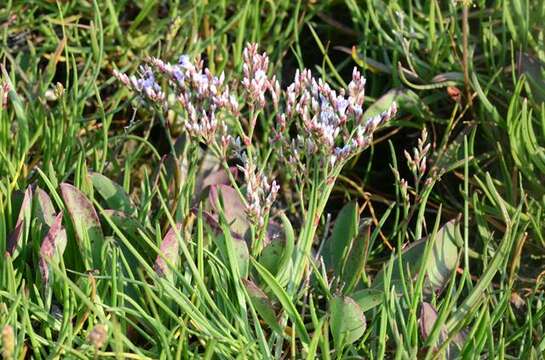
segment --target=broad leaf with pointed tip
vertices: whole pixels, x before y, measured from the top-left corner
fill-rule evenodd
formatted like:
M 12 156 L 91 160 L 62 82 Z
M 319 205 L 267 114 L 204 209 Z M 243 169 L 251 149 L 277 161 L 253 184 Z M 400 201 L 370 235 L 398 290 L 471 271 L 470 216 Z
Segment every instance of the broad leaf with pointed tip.
M 545 101 L 545 64 L 537 57 L 527 53 L 519 52 L 516 59 L 517 63 L 517 69 L 519 76 L 523 74 L 526 75 L 526 78 L 531 86 L 532 94 L 538 103 Z
M 121 211 L 131 216 L 135 212 L 135 208 L 129 196 L 125 191 L 124 188 L 107 177 L 101 174 L 92 172 L 90 175 L 93 186 L 104 199 L 110 208 Z
M 458 249 L 457 244 L 461 243 L 461 238 L 458 221 L 455 219 L 448 222 L 437 232 L 431 253 L 424 268 L 427 274 L 426 275 L 424 290 L 426 295 L 430 296 L 432 292 L 438 292 L 442 289 L 456 268 L 458 261 Z M 412 280 L 416 279 L 417 273 L 421 266 L 422 258 L 425 252 L 426 244 L 430 238 L 426 237 L 413 244 L 402 252 L 402 258 L 403 264 L 402 268 L 398 256 L 394 259 L 391 282 L 398 285 L 401 282 L 400 269 L 404 271 L 408 268 L 413 279 L 408 280 Z M 379 289 L 383 289 L 383 281 L 384 273 L 382 269 L 377 275 L 373 284 L 373 288 Z M 402 286 L 395 286 L 399 291 Z M 406 273 L 405 278 L 408 279 Z
M 273 330 L 279 334 L 282 334 L 282 329 L 277 321 L 276 314 L 274 310 L 273 305 L 271 301 L 264 291 L 259 288 L 253 281 L 249 280 L 243 279 L 243 283 L 249 296 L 252 303 L 257 312 L 269 327 Z
M 282 224 L 271 221 L 267 230 L 268 243 L 260 254 L 259 261 L 266 269 L 274 275 L 279 284 L 283 286 L 287 285 L 291 276 L 292 268 L 293 264 L 292 260 L 295 243 L 295 236 L 292 225 L 287 217 L 284 213 L 280 213 Z
M 450 82 L 454 82 L 463 83 L 464 79 L 464 74 L 460 72 L 447 72 L 436 75 L 432 78 L 431 82 L 436 83 Z
M 383 300 L 383 296 L 384 292 L 380 290 L 374 289 L 362 289 L 364 290 L 359 290 L 351 294 L 350 293 L 350 297 L 354 299 L 360 306 L 363 312 L 365 312 L 381 304 Z
M 154 265 L 154 269 L 159 276 L 167 278 L 172 281 L 172 271 L 167 261 L 174 267 L 178 266 L 180 258 L 179 253 L 179 245 L 178 240 L 175 229 L 171 227 L 163 239 L 163 240 L 160 246 L 160 250 L 161 254 L 158 254 Z M 177 223 L 177 228 L 178 232 L 182 230 L 182 225 Z
M 67 238 L 66 236 L 66 232 L 62 227 L 63 212 L 61 212 L 56 217 L 53 224 L 51 226 L 40 247 L 39 266 L 40 271 L 45 288 L 49 287 L 51 273 L 49 263 L 53 261 L 58 264 L 65 250 Z
M 215 185 L 210 187 L 209 202 L 212 208 L 218 213 L 220 206 L 224 213 L 226 219 L 230 226 L 230 230 L 236 237 L 243 238 L 250 225 L 245 212 L 245 207 L 239 195 L 235 189 L 229 186 L 219 184 L 221 185 Z
M 397 104 L 397 108 L 402 112 L 411 114 L 420 118 L 430 116 L 432 115 L 430 110 L 415 92 L 409 89 L 397 88 L 396 89 L 392 89 L 378 99 L 370 106 L 366 110 L 363 115 L 363 121 L 365 122 L 374 117 L 388 110 L 394 102 Z M 411 125 L 415 127 L 415 124 Z
M 154 261 L 153 251 L 143 238 L 142 234 L 146 234 L 146 229 L 138 220 L 133 217 L 129 216 L 121 211 L 109 209 L 103 211 L 103 215 L 111 221 L 115 227 L 122 231 L 124 235 L 131 243 L 139 253 L 141 257 L 150 262 Z M 138 266 L 138 261 L 134 255 L 123 242 L 116 242 L 127 260 L 130 267 L 134 269 Z
M 205 190 L 209 189 L 211 186 L 218 185 L 230 185 L 230 180 L 229 173 L 222 169 L 217 169 L 219 170 L 212 171 L 199 179 L 199 176 L 195 185 L 195 195 L 198 196 L 205 194 Z M 238 175 L 238 169 L 235 167 L 230 167 L 229 171 L 235 179 Z
M 202 149 L 198 149 L 200 161 L 195 181 L 195 197 L 199 197 L 205 188 L 213 185 L 222 184 L 228 184 L 228 175 L 222 170 L 221 163 L 218 158 L 214 156 L 208 151 L 203 151 Z M 227 182 L 223 181 L 227 178 Z
M 32 210 L 32 188 L 28 187 L 24 193 L 24 195 L 14 229 L 10 235 L 8 239 L 7 247 L 7 251 L 14 260 L 23 249 L 25 245 L 24 243 L 28 236 L 29 231 L 31 214 Z
M 44 190 L 37 186 L 34 193 L 34 213 L 33 217 L 38 219 L 41 223 L 51 227 L 55 221 L 56 217 L 54 207 L 50 197 Z
M 267 229 L 267 233 L 265 237 L 265 246 L 259 257 L 259 262 L 273 274 L 275 275 L 278 271 L 281 264 L 282 258 L 286 244 L 283 228 L 278 222 L 270 221 Z
M 218 248 L 219 248 L 223 258 L 225 259 L 226 264 L 230 264 L 229 252 L 232 250 L 233 261 L 236 263 L 232 266 L 236 266 L 238 268 L 238 272 L 241 278 L 245 278 L 248 276 L 249 262 L 249 252 L 247 243 L 243 239 L 233 236 L 227 236 L 223 233 L 216 237 L 217 241 Z
M 430 304 L 424 301 L 421 306 L 419 321 L 420 333 L 425 342 L 431 334 L 438 319 L 438 315 L 436 309 Z M 459 351 L 462 348 L 465 341 L 465 336 L 463 332 L 460 332 L 454 337 L 447 347 L 445 355 L 447 359 L 454 359 L 458 357 Z M 436 343 L 430 344 L 435 350 L 448 339 L 448 330 L 446 325 L 442 323 Z
M 351 344 L 358 340 L 364 333 L 366 328 L 366 320 L 363 311 L 359 304 L 350 297 L 346 296 L 335 296 L 330 303 L 330 317 L 331 315 L 330 325 L 331 331 L 336 348 L 340 350 L 344 344 Z
M 62 197 L 71 220 L 84 264 L 89 269 L 91 266 L 97 269 L 102 267 L 101 251 L 104 244 L 104 238 L 97 213 L 91 203 L 82 192 L 73 186 L 67 183 L 62 183 L 60 186 Z M 89 263 L 89 259 L 92 259 L 92 263 Z
M 419 322 L 421 335 L 424 340 L 428 338 L 432 331 L 436 321 L 438 317 L 437 313 L 434 307 L 430 304 L 426 302 L 423 302 L 421 308 Z M 440 331 L 440 339 L 442 342 L 446 338 L 447 332 L 446 328 L 443 324 Z
M 332 233 L 330 237 L 327 241 L 323 253 L 324 261 L 328 270 L 333 270 L 336 277 L 341 277 L 343 264 L 350 247 L 352 241 L 355 237 L 357 233 L 358 219 L 358 210 L 356 201 L 351 201 L 343 207 L 336 218 Z
M 361 277 L 364 270 L 366 253 L 369 245 L 370 235 L 370 223 L 369 219 L 361 219 L 357 235 L 353 239 L 350 245 L 350 248 L 344 260 L 342 272 L 342 282 L 344 285 L 344 292 L 350 292 L 356 286 Z
M 139 230 L 144 232 L 145 229 L 138 220 L 132 217 L 121 211 L 110 209 L 104 210 L 104 215 L 109 217 L 117 227 L 123 230 L 128 236 L 134 240 L 139 236 Z
M 285 247 L 283 241 L 279 239 L 272 241 L 264 248 L 259 257 L 259 262 L 270 272 L 274 275 L 278 272 L 278 268 Z

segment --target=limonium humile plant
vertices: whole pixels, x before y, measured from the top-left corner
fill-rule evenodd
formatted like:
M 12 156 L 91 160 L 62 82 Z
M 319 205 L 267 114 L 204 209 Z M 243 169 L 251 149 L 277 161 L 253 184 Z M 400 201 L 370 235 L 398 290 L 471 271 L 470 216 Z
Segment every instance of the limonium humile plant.
M 240 196 L 250 227 L 250 244 L 252 255 L 257 256 L 263 248 L 271 218 L 279 208 L 274 205 L 282 190 L 273 174 L 294 189 L 299 194 L 300 220 L 296 250 L 293 256 L 291 269 L 297 276 L 289 277 L 288 292 L 294 292 L 308 266 L 308 261 L 319 222 L 336 180 L 347 161 L 371 145 L 375 131 L 397 113 L 395 102 L 384 113 L 364 119 L 365 79 L 355 67 L 347 89 L 334 89 L 321 78 L 315 78 L 309 69 L 297 70 L 293 82 L 284 89 L 271 73 L 268 56 L 259 52 L 257 44 L 248 44 L 244 50 L 242 74 L 229 79 L 223 74 L 213 74 L 200 59 L 193 61 L 186 55 L 182 55 L 177 63 L 172 64 L 157 58 L 150 58 L 140 68 L 138 76 L 131 76 L 115 71 L 113 75 L 147 103 L 162 112 L 175 112 L 193 146 L 205 145 L 223 165 L 230 177 L 231 184 Z M 240 179 L 235 179 L 228 164 L 236 160 L 243 175 Z M 256 144 L 263 141 L 270 143 L 265 154 Z

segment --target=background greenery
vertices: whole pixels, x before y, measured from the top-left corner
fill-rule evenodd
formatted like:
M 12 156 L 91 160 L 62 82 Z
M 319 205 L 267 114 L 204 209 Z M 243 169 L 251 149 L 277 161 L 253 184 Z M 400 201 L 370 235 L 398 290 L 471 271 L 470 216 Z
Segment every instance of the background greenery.
M 5 1 L 0 6 L 2 82 L 9 84 L 8 104 L 0 109 L 0 250 L 5 253 L 11 238 L 23 245 L 14 256 L 4 255 L 0 263 L 0 324 L 4 358 L 268 358 L 515 358 L 542 359 L 545 351 L 544 263 L 545 95 L 545 0 L 452 1 L 386 0 L 304 1 L 99 1 Z M 180 254 L 171 260 L 171 277 L 159 278 L 152 268 L 162 238 L 179 217 L 172 202 L 172 176 L 164 156 L 170 152 L 165 137 L 182 138 L 181 129 L 173 120 L 168 134 L 155 113 L 146 108 L 111 76 L 114 68 L 133 74 L 148 55 L 175 62 L 180 54 L 201 55 L 213 72 L 240 73 L 245 43 L 256 42 L 269 54 L 275 74 L 287 85 L 298 67 L 309 67 L 335 87 L 345 87 L 355 65 L 367 78 L 366 105 L 379 108 L 395 100 L 399 106 L 399 115 L 376 135 L 374 146 L 346 166 L 335 185 L 315 240 L 315 250 L 326 237 L 325 255 L 337 266 L 337 280 L 355 281 L 350 289 L 333 279 L 318 261 L 312 261 L 311 272 L 291 289 L 282 282 L 269 258 L 247 256 L 248 280 L 243 281 L 226 232 L 221 242 L 214 238 L 198 210 L 179 229 Z M 65 211 L 66 251 L 49 264 L 50 284 L 45 287 L 39 269 L 40 246 L 58 211 Z M 434 184 L 421 187 L 405 162 L 404 151 L 411 151 L 425 126 L 431 145 L 427 166 Z M 284 189 L 278 205 L 287 215 L 282 223 L 285 240 L 273 254 L 288 252 L 291 222 L 297 238 L 301 220 L 293 210 L 293 195 Z M 429 291 L 429 283 L 454 256 L 456 270 L 441 280 L 443 291 Z M 75 240 L 94 242 L 103 241 L 98 255 L 81 251 Z M 363 263 L 351 264 L 346 249 L 365 246 Z M 408 179 L 410 203 L 403 201 L 399 178 Z M 402 253 L 406 246 L 426 236 L 430 239 L 414 251 Z M 456 249 L 446 254 L 434 250 L 454 244 Z M 102 223 L 89 214 L 95 208 Z M 198 182 L 197 172 L 187 180 Z

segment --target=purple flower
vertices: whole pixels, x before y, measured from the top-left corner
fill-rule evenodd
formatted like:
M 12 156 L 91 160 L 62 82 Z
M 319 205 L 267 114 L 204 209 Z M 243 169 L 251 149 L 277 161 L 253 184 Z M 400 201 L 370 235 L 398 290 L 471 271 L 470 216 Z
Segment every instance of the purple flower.
M 193 65 L 191 64 L 189 56 L 185 54 L 183 54 L 179 57 L 178 64 L 181 66 L 185 68 L 188 68 Z

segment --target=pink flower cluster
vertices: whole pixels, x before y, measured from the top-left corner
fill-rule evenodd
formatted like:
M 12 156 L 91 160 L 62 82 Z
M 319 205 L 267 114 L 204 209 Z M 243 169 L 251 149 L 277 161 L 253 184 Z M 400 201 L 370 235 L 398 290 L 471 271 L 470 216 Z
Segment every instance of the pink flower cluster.
M 120 81 L 132 90 L 144 98 L 160 105 L 163 106 L 165 105 L 166 96 L 159 84 L 155 81 L 155 76 L 151 68 L 146 65 L 140 66 L 140 75 L 137 77 L 133 75 L 129 77 L 129 76 L 114 69 L 113 75 Z
M 265 53 L 259 54 L 257 44 L 248 44 L 243 53 L 243 77 L 242 84 L 247 94 L 248 103 L 253 106 L 264 108 L 266 104 L 265 94 L 269 92 L 273 102 L 277 107 L 281 94 L 280 84 L 274 75 L 270 80 L 267 75 L 269 64 L 269 58 Z
M 363 109 L 365 80 L 355 67 L 348 88 L 348 94 L 342 89 L 338 92 L 332 89 L 324 80 L 313 78 L 310 70 L 306 69 L 301 72 L 297 71 L 293 82 L 286 90 L 286 115 L 288 119 L 298 118 L 299 135 L 296 142 L 292 141 L 292 157 L 298 157 L 293 153 L 301 149 L 308 154 L 326 155 L 333 166 L 342 160 L 346 160 L 369 145 L 376 128 L 395 115 L 396 109 L 395 103 L 386 111 L 379 115 L 366 120 L 363 119 Z M 280 132 L 285 128 L 285 118 L 279 118 Z
M 244 176 L 246 187 L 246 199 L 247 203 L 246 210 L 248 217 L 253 223 L 261 228 L 264 226 L 265 216 L 269 213 L 279 191 L 279 186 L 275 180 L 269 181 L 269 180 L 262 170 L 257 169 L 254 163 L 249 161 L 243 157 L 244 167 L 239 167 Z
M 213 75 L 208 68 L 203 68 L 202 60 L 192 64 L 186 55 L 182 55 L 178 64 L 168 64 L 157 58 L 150 59 L 151 64 L 167 76 L 177 92 L 176 97 L 178 102 L 187 113 L 187 119 L 184 125 L 190 135 L 209 143 L 214 141 L 219 130 L 222 136 L 228 136 L 226 126 L 219 118 L 220 113 L 227 113 L 237 117 L 240 113 L 237 97 L 231 94 L 229 87 L 225 82 L 225 77 L 223 73 L 218 77 Z

